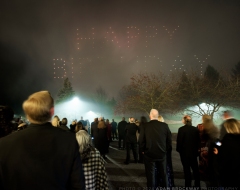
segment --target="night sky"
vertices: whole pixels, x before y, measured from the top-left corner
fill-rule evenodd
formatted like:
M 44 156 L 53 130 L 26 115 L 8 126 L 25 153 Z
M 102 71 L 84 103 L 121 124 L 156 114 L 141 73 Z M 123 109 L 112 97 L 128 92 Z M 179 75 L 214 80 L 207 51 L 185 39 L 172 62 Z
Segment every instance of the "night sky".
M 0 104 L 9 105 L 16 110 L 21 110 L 22 101 L 35 91 L 48 90 L 55 96 L 63 81 L 63 77 L 69 77 L 74 89 L 78 93 L 94 93 L 98 87 L 104 88 L 110 97 L 116 96 L 123 85 L 128 84 L 132 75 L 141 72 L 154 72 L 160 70 L 167 74 L 175 70 L 183 70 L 187 71 L 193 68 L 198 70 L 201 75 L 208 63 L 219 70 L 229 70 L 240 61 L 240 1 L 225 0 L 227 1 L 213 0 L 199 1 L 195 0 L 161 1 L 141 1 L 89 0 L 70 0 L 66 1 L 60 0 L 44 0 L 40 1 L 26 0 L 2 0 L 0 8 L 0 73 L 1 87 Z

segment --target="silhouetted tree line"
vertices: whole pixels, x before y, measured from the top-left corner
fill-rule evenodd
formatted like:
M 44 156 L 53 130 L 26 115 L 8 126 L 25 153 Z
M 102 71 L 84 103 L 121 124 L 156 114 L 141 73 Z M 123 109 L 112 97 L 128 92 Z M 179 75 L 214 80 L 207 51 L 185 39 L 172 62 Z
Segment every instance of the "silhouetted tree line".
M 160 72 L 156 74 L 150 73 L 140 73 L 132 76 L 130 84 L 123 86 L 120 92 L 115 109 L 116 114 L 140 112 L 144 112 L 148 113 L 150 109 L 154 108 L 160 110 L 164 113 L 168 113 L 172 114 L 186 111 L 191 114 L 203 115 L 206 114 L 213 116 L 221 107 L 240 108 L 240 62 L 232 69 L 231 73 L 221 72 L 221 74 L 213 67 L 209 64 L 206 68 L 204 75 L 200 75 L 199 72 L 193 70 L 187 72 L 175 72 L 169 75 L 166 75 Z M 195 107 L 195 109 L 191 108 Z

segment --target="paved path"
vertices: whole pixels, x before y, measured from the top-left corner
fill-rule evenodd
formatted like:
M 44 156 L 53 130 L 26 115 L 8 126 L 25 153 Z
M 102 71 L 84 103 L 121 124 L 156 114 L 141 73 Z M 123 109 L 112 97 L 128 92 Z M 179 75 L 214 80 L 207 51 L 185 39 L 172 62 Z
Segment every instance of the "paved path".
M 108 176 L 109 186 L 110 190 L 137 190 L 144 189 L 145 186 L 146 188 L 146 179 L 145 175 L 144 164 L 140 164 L 139 162 L 138 164 L 131 162 L 128 166 L 123 163 L 125 159 L 126 155 L 126 150 L 118 150 L 117 145 L 118 147 L 117 141 L 113 141 L 110 145 L 109 153 L 107 156 L 106 163 L 105 165 Z M 184 180 L 183 171 L 179 155 L 175 150 L 176 148 L 176 144 L 177 143 L 173 142 L 172 161 L 173 162 L 174 178 L 175 186 L 178 187 L 183 187 L 184 185 Z M 205 185 L 202 181 L 200 186 L 205 187 Z M 131 158 L 133 158 L 132 154 L 131 153 Z

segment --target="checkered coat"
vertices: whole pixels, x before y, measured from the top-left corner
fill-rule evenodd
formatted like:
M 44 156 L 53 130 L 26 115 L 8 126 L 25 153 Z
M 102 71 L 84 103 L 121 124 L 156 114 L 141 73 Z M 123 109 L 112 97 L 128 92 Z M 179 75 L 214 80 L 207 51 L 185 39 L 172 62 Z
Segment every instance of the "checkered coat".
M 85 180 L 86 190 L 108 190 L 107 176 L 104 164 L 105 164 L 103 159 L 100 154 L 100 153 L 97 149 L 93 148 L 89 153 L 87 157 L 87 159 L 82 160 L 83 169 L 84 169 Z

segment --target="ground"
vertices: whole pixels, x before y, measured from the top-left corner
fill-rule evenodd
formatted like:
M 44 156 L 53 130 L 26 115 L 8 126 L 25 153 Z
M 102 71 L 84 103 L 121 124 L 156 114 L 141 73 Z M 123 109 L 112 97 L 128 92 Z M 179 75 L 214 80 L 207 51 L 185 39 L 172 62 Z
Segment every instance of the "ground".
M 109 152 L 106 159 L 106 165 L 105 165 L 108 177 L 109 187 L 110 190 L 140 190 L 146 188 L 146 180 L 145 173 L 144 164 L 138 163 L 133 163 L 133 159 L 132 160 L 129 165 L 125 165 L 124 162 L 126 155 L 126 150 L 118 150 L 118 143 L 117 141 L 113 141 L 110 145 Z M 184 185 L 184 176 L 182 166 L 179 155 L 176 151 L 176 142 L 174 138 L 173 137 L 174 140 L 172 144 L 173 145 L 172 158 L 174 174 L 174 178 L 175 186 L 178 187 L 183 187 Z M 201 187 L 206 187 L 204 182 L 201 181 Z M 131 153 L 131 158 L 133 158 L 133 157 Z

